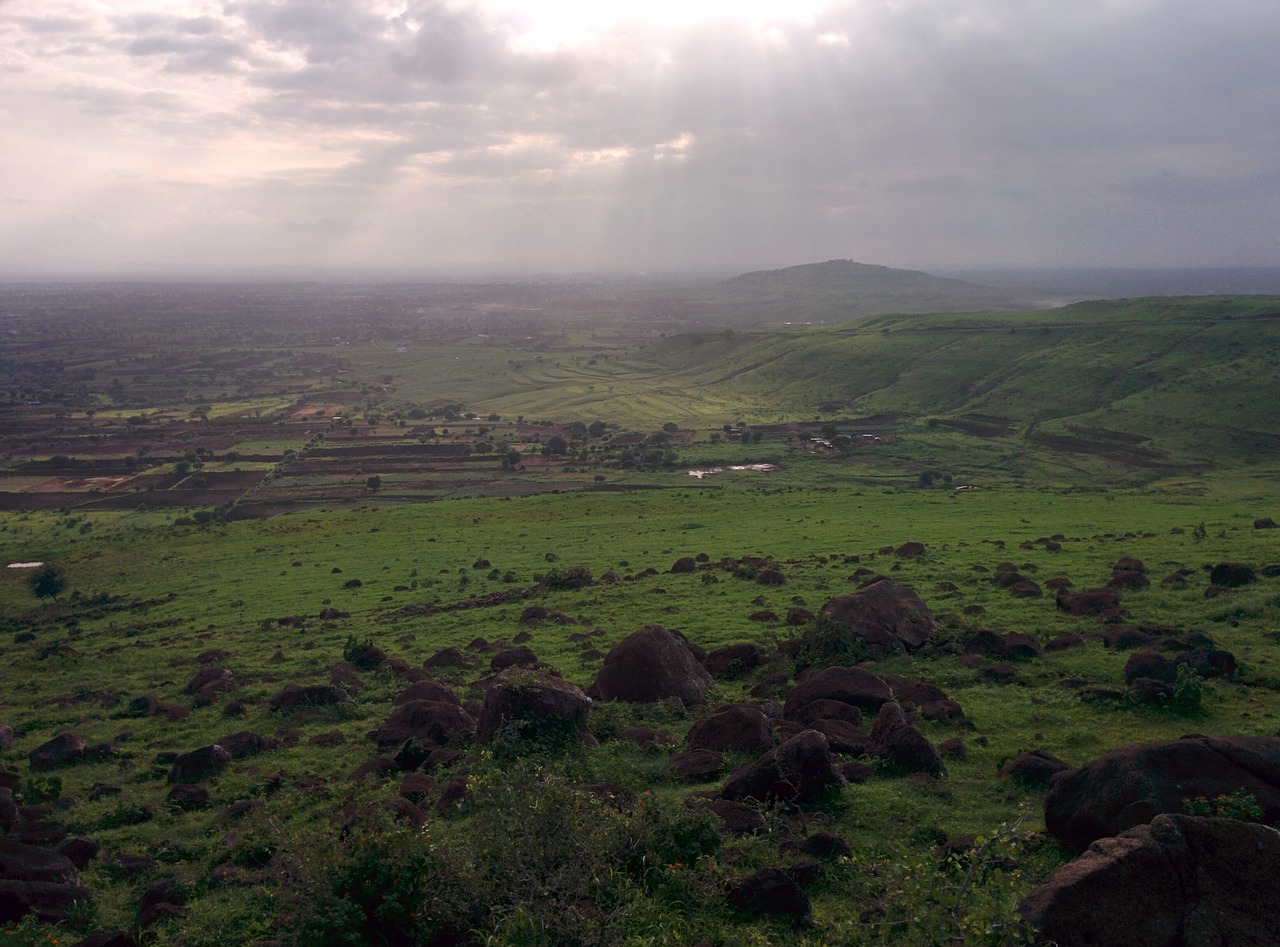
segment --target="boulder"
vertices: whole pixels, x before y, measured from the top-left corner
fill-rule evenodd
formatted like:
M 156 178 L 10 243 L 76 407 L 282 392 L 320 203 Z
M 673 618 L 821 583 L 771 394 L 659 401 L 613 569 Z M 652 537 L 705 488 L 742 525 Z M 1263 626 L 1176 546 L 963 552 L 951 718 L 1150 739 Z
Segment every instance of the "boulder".
M 64 732 L 32 750 L 28 755 L 30 767 L 34 771 L 47 770 L 79 762 L 85 758 L 87 749 L 86 741 L 76 733 Z
M 691 749 L 705 749 L 718 752 L 737 751 L 763 753 L 772 747 L 773 729 L 768 718 L 757 708 L 749 705 L 735 705 L 723 708 L 696 721 L 690 729 L 686 741 Z
M 798 883 L 780 868 L 765 868 L 735 883 L 728 892 L 728 903 L 742 913 L 788 919 L 795 923 L 804 922 L 811 914 L 811 905 L 808 897 Z
M 446 701 L 414 700 L 402 704 L 371 734 L 379 748 L 385 750 L 411 743 L 423 750 L 425 755 L 432 749 L 471 739 L 475 729 L 475 722 L 460 705 Z
M 1210 582 L 1212 586 L 1225 587 L 1239 587 L 1253 583 L 1257 577 L 1252 566 L 1241 563 L 1224 562 L 1214 565 L 1210 572 Z
M 838 700 L 821 698 L 809 702 L 795 709 L 793 714 L 787 718 L 807 727 L 820 719 L 841 720 L 856 726 L 862 726 L 862 711 L 858 706 Z
M 51 923 L 66 920 L 77 903 L 87 904 L 92 901 L 92 894 L 82 886 L 74 864 L 66 856 L 50 850 L 25 844 L 6 836 L 0 836 L 0 925 L 15 922 L 32 913 L 41 921 Z
M 814 730 L 805 730 L 762 756 L 753 763 L 731 775 L 722 789 L 723 798 L 735 801 L 754 799 L 761 802 L 810 803 L 820 801 L 831 792 L 845 786 L 845 780 L 835 768 L 826 737 Z
M 1124 667 L 1125 684 L 1132 685 L 1138 678 L 1146 678 L 1170 684 L 1177 683 L 1177 666 L 1174 661 L 1160 653 L 1148 651 L 1139 651 L 1130 656 Z
M 178 756 L 173 763 L 168 776 L 168 781 L 172 784 L 194 784 L 214 775 L 226 766 L 232 759 L 230 752 L 215 743 Z
M 197 703 L 206 703 L 212 700 L 217 694 L 234 690 L 239 686 L 232 672 L 228 669 L 220 667 L 205 667 L 198 670 L 188 682 L 185 688 L 185 693 L 194 697 Z
M 912 588 L 881 576 L 852 594 L 836 596 L 824 603 L 819 612 L 819 619 L 852 642 L 862 642 L 875 654 L 915 650 L 929 640 L 938 630 L 938 626 L 928 608 Z
M 759 646 L 753 643 L 740 643 L 722 647 L 707 653 L 703 665 L 713 677 L 734 677 L 759 667 L 763 661 L 763 656 Z
M 724 831 L 734 836 L 744 836 L 761 834 L 767 831 L 767 824 L 760 810 L 744 803 L 721 799 L 708 800 L 705 807 L 720 819 Z
M 513 668 L 499 674 L 489 684 L 476 726 L 476 738 L 478 743 L 489 743 L 503 727 L 517 721 L 522 722 L 521 738 L 559 740 L 569 736 L 580 739 L 586 732 L 591 699 L 577 686 L 544 672 Z
M 946 769 L 941 757 L 933 745 L 908 722 L 900 705 L 886 702 L 880 709 L 870 734 L 868 748 L 869 753 L 885 761 L 889 766 L 898 771 L 908 773 L 922 772 L 937 777 L 946 776 Z
M 454 690 L 445 684 L 431 680 L 424 680 L 412 683 L 398 694 L 393 700 L 393 705 L 398 706 L 413 700 L 426 700 L 439 701 L 461 705 L 461 701 Z
M 1029 787 L 1046 787 L 1054 774 L 1071 768 L 1066 763 L 1043 750 L 1036 749 L 1022 752 L 999 769 L 999 776 Z
M 1178 740 L 1123 746 L 1079 768 L 1065 771 L 1052 778 L 1043 804 L 1047 830 L 1073 852 L 1079 854 L 1096 839 L 1113 836 L 1129 828 L 1150 822 L 1158 814 L 1183 812 L 1184 800 L 1205 797 L 1209 799 L 1239 791 L 1252 795 L 1263 812 L 1263 821 L 1274 823 L 1280 816 L 1280 738 L 1252 736 L 1204 737 L 1190 736 Z
M 1055 598 L 1057 609 L 1069 615 L 1090 616 L 1106 619 L 1120 616 L 1120 599 L 1117 591 L 1106 589 L 1094 589 L 1072 594 L 1060 589 Z
M 722 754 L 713 750 L 701 749 L 692 749 L 675 755 L 671 759 L 672 767 L 681 779 L 690 782 L 705 782 L 718 777 L 723 761 Z
M 869 752 L 870 742 L 869 734 L 860 727 L 846 720 L 834 719 L 817 719 L 809 727 L 826 737 L 831 752 L 851 756 L 860 756 Z
M 271 697 L 269 704 L 271 711 L 279 713 L 291 713 L 314 708 L 354 703 L 345 689 L 334 685 L 319 685 L 299 686 L 290 684 Z
M 649 703 L 676 697 L 686 705 L 701 704 L 713 680 L 682 636 L 657 625 L 645 625 L 618 643 L 606 654 L 603 665 L 596 676 L 593 689 L 600 699 Z
M 1055 871 L 1022 902 L 1021 913 L 1037 930 L 1042 942 L 1097 947 L 1200 947 L 1204 945 L 1268 945 L 1280 943 L 1280 913 L 1272 909 L 1280 900 L 1280 833 L 1269 827 L 1226 819 L 1160 814 L 1152 822 L 1094 842 L 1080 857 Z
M 879 677 L 861 668 L 833 666 L 824 669 L 806 678 L 794 687 L 787 698 L 784 707 L 784 717 L 793 720 L 804 706 L 818 700 L 833 700 L 852 705 L 865 713 L 878 712 L 879 708 L 893 697 L 889 685 Z
M 531 648 L 522 645 L 500 651 L 491 658 L 490 669 L 496 673 L 514 667 L 527 667 L 537 664 L 538 660 L 536 654 Z

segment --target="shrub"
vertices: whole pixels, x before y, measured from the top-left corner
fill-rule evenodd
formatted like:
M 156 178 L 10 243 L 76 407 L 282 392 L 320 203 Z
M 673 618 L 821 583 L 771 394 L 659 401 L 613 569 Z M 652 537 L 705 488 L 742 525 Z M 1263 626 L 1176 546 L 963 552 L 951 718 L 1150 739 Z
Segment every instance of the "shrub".
M 570 566 L 563 568 L 553 568 L 536 580 L 545 588 L 557 590 L 573 590 L 593 585 L 593 576 L 589 568 L 582 566 Z
M 1211 800 L 1205 796 L 1183 799 L 1183 807 L 1187 814 L 1195 816 L 1225 818 L 1248 822 L 1262 822 L 1264 814 L 1255 797 L 1241 789 L 1228 793 L 1219 795 Z

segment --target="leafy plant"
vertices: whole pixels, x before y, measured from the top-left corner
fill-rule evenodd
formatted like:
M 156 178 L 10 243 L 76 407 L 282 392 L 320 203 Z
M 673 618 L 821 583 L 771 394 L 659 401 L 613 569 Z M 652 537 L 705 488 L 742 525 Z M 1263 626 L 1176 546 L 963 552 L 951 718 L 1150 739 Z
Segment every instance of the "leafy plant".
M 1187 814 L 1195 816 L 1223 818 L 1249 822 L 1263 822 L 1264 813 L 1255 796 L 1240 789 L 1232 792 L 1219 795 L 1211 799 L 1204 796 L 1183 799 L 1183 807 Z

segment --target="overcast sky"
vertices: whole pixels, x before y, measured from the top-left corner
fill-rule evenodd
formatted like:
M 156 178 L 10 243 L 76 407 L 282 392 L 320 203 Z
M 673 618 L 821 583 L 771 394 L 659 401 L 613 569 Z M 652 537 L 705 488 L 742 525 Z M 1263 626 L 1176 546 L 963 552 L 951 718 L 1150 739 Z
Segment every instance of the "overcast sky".
M 1280 262 L 1280 1 L 1259 0 L 386 0 L 0 0 L 0 270 L 131 270 L 258 265 L 594 270 L 748 269 L 841 258 L 906 267 L 1268 265 Z

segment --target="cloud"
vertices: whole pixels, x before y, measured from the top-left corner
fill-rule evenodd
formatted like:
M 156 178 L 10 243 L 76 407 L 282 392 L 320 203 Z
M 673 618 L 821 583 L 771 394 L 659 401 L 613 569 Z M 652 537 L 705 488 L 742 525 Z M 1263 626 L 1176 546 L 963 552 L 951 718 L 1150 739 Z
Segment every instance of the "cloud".
M 1280 231 L 1280 67 L 1271 47 L 1280 30 L 1280 6 L 1269 0 L 1212 6 L 1190 0 L 1089 0 L 1080 3 L 1010 5 L 1002 0 L 837 0 L 809 18 L 748 21 L 722 16 L 673 29 L 642 21 L 592 27 L 572 46 L 524 42 L 531 17 L 464 0 L 187 0 L 178 4 L 122 0 L 108 8 L 82 0 L 10 0 L 0 31 L 16 122 L 0 132 L 0 154 L 35 148 L 81 155 L 80 170 L 24 168 L 23 189 L 87 202 L 113 179 L 171 182 L 141 189 L 129 228 L 138 253 L 239 253 L 251 224 L 282 258 L 325 242 L 333 254 L 473 261 L 504 253 L 533 264 L 636 266 L 791 262 L 839 256 L 902 264 L 1273 262 Z M 200 236 L 175 240 L 172 186 L 188 192 L 186 207 L 227 206 L 239 214 L 213 214 Z M 34 222 L 56 234 L 50 217 L 0 224 L 0 252 L 57 253 L 22 243 L 16 229 Z M 1198 225 L 1219 231 L 1212 241 L 1193 232 Z M 1143 228 L 1161 231 L 1159 241 L 1142 241 Z M 79 108 L 82 121 L 51 120 Z

